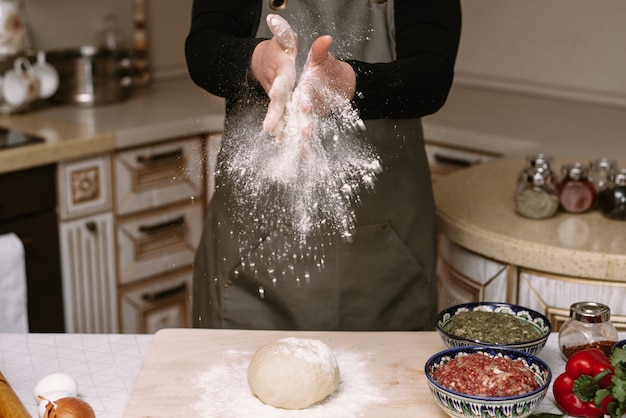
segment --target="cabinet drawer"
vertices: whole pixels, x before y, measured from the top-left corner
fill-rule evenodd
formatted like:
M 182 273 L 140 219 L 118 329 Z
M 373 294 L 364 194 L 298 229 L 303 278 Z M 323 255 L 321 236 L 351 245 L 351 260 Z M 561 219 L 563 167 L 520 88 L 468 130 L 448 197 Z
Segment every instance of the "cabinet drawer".
M 124 215 L 189 199 L 203 195 L 204 189 L 204 170 L 202 141 L 200 137 L 195 137 L 136 149 L 129 150 L 117 153 L 115 157 L 115 210 L 118 215 Z
M 124 293 L 120 295 L 121 318 L 121 328 L 123 333 L 154 333 L 163 328 L 182 328 L 191 326 L 191 310 L 192 276 L 191 270 L 182 271 L 184 272 L 161 278 L 158 282 L 149 284 Z
M 61 163 L 58 167 L 59 187 L 59 212 L 61 219 L 65 220 L 108 210 L 112 207 L 111 200 L 111 184 L 110 159 L 108 155 L 105 155 L 78 161 Z
M 434 182 L 450 173 L 459 169 L 469 167 L 472 165 L 488 161 L 497 157 L 494 153 L 458 148 L 429 141 L 426 141 L 425 148 L 432 178 Z
M 118 261 L 118 280 L 120 284 L 127 284 L 142 279 L 154 276 L 192 264 L 194 258 L 196 245 L 199 241 L 202 230 L 203 220 L 203 210 L 202 205 L 199 201 L 197 204 L 174 206 L 161 211 L 148 213 L 144 215 L 119 222 L 117 226 Z

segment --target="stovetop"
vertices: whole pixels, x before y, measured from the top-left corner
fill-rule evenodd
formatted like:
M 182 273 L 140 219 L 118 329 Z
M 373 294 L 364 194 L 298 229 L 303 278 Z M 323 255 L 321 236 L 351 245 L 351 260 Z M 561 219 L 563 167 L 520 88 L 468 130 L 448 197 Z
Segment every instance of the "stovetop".
M 36 136 L 31 135 L 18 131 L 0 127 L 0 149 L 4 149 L 17 147 L 27 145 L 45 142 L 43 138 Z

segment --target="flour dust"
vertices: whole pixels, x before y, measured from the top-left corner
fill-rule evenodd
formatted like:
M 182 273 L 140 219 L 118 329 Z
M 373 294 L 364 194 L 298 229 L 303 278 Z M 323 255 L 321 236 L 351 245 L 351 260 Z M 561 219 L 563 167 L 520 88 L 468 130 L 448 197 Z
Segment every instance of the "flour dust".
M 252 113 L 239 118 L 230 141 L 223 145 L 224 161 L 220 168 L 232 184 L 231 216 L 236 226 L 235 236 L 241 243 L 241 260 L 245 263 L 253 250 L 262 257 L 258 264 L 251 260 L 253 270 L 263 264 L 273 278 L 288 275 L 294 263 L 308 262 L 319 269 L 324 267 L 324 253 L 334 239 L 351 240 L 356 224 L 356 210 L 360 203 L 359 194 L 364 191 L 372 192 L 377 176 L 382 170 L 381 162 L 375 151 L 363 141 L 365 125 L 349 102 L 335 97 L 327 98 L 334 102 L 335 109 L 331 114 L 321 117 L 309 112 L 303 112 L 299 105 L 299 90 L 297 86 L 283 116 L 283 129 L 280 135 L 273 137 L 259 129 L 260 121 L 251 119 L 260 116 Z M 280 272 L 273 271 L 279 265 L 283 266 Z
M 340 381 L 337 390 L 323 401 L 301 410 L 286 410 L 267 405 L 262 402 L 251 393 L 247 381 L 247 368 L 253 353 L 229 349 L 223 361 L 199 372 L 192 383 L 195 390 L 202 394 L 192 406 L 198 417 L 245 418 L 252 417 L 261 418 L 265 417 L 280 418 L 320 418 L 324 417 L 343 418 L 351 418 L 360 415 L 373 405 L 385 402 L 385 397 L 368 372 L 368 359 L 363 354 L 341 350 L 334 351 L 340 370 Z

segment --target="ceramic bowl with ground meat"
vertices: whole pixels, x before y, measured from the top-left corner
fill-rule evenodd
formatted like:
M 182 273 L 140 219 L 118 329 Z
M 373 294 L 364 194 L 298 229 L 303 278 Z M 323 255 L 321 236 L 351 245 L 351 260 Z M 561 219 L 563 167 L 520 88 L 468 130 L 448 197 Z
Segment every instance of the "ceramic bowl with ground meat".
M 552 325 L 548 318 L 540 313 L 519 305 L 495 302 L 475 302 L 456 305 L 439 312 L 435 325 L 438 332 L 444 343 L 449 347 L 480 346 L 491 346 L 516 349 L 532 354 L 538 354 L 545 345 L 552 330 Z
M 536 356 L 522 351 L 507 348 L 474 346 L 449 348 L 432 356 L 425 364 L 425 371 L 429 388 L 435 400 L 445 413 L 452 417 L 467 418 L 496 418 L 500 417 L 525 418 L 532 414 L 545 397 L 553 375 L 548 365 Z

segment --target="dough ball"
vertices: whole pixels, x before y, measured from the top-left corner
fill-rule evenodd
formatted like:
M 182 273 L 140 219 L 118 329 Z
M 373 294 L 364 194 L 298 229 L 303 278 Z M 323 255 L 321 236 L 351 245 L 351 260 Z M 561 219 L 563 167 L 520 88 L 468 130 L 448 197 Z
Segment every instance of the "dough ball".
M 323 400 L 337 389 L 339 382 L 339 368 L 336 360 L 330 348 L 320 340 L 289 337 L 268 344 L 260 348 L 253 356 L 248 367 L 247 377 L 249 386 L 253 394 L 266 404 L 285 409 L 303 409 Z

